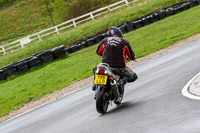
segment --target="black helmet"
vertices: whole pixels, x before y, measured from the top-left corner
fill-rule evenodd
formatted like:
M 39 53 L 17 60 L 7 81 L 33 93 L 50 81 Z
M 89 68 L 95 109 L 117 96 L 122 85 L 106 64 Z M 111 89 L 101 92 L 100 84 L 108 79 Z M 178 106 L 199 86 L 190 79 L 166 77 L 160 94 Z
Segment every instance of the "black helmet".
M 123 37 L 123 34 L 120 28 L 116 27 L 111 27 L 113 28 L 109 28 L 109 30 L 107 32 L 108 36 L 111 37 L 115 35 L 117 35 L 119 37 Z

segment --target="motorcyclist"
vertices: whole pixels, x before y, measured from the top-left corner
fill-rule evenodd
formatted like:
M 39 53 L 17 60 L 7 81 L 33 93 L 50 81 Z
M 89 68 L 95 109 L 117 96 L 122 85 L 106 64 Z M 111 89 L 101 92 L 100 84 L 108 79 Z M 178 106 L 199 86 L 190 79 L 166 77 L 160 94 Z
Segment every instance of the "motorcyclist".
M 110 66 L 113 73 L 120 76 L 125 77 L 123 81 L 123 84 L 127 83 L 125 82 L 131 83 L 129 82 L 133 82 L 138 78 L 135 72 L 134 72 L 129 68 L 126 65 L 127 56 L 129 60 L 135 60 L 135 54 L 130 44 L 127 40 L 123 38 L 123 34 L 121 30 L 120 29 L 116 27 L 112 27 L 107 31 L 108 37 L 102 40 L 98 46 L 96 52 L 98 55 L 103 57 L 102 62 L 102 63 L 106 63 Z M 95 85 L 93 85 L 92 89 L 95 90 Z M 94 73 L 97 68 L 95 66 L 94 71 Z

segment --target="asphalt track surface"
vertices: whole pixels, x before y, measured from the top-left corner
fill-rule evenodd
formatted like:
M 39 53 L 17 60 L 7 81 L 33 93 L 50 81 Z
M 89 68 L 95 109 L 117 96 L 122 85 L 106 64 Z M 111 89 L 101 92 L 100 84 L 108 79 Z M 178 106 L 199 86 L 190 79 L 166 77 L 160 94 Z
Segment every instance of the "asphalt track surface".
M 94 94 L 91 90 L 91 86 L 82 89 L 76 92 L 50 103 L 10 120 L 0 125 L 0 133 L 58 133 L 200 133 L 200 101 L 189 99 L 181 95 L 181 91 L 185 84 L 200 71 L 200 41 L 196 42 L 188 45 L 154 59 L 134 67 L 133 70 L 138 74 L 139 78 L 135 83 L 127 84 L 125 90 L 125 96 L 122 104 L 118 106 L 115 105 L 109 106 L 108 112 L 104 115 L 99 115 L 96 111 L 95 107 Z

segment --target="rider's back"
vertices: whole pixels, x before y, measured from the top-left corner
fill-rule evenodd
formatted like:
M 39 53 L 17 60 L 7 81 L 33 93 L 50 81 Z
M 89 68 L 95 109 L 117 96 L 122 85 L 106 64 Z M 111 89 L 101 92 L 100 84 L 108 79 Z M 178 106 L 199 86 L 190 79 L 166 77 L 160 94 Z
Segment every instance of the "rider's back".
M 111 67 L 117 67 L 122 68 L 126 66 L 126 61 L 127 55 L 131 60 L 135 59 L 135 55 L 129 43 L 126 39 L 116 36 L 112 36 L 114 37 L 109 37 L 102 40 L 97 49 L 96 53 L 99 55 L 103 56 L 102 62 L 104 63 L 108 63 Z

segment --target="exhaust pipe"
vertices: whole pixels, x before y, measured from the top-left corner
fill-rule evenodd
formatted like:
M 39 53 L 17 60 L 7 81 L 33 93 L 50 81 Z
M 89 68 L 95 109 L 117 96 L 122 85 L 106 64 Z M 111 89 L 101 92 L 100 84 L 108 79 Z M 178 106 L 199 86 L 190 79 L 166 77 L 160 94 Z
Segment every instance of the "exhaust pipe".
M 111 80 L 113 81 L 110 81 L 112 91 L 115 98 L 119 97 L 119 93 L 117 85 L 115 80 Z

